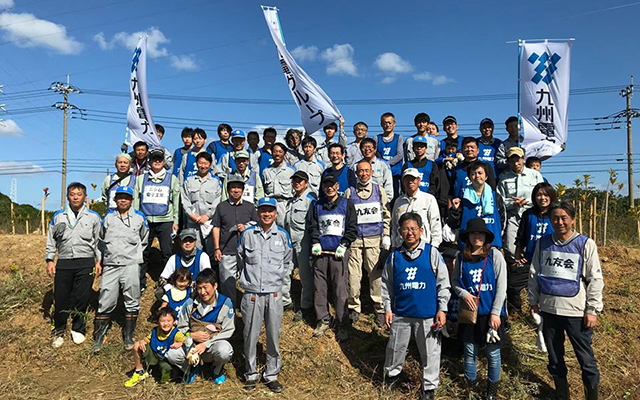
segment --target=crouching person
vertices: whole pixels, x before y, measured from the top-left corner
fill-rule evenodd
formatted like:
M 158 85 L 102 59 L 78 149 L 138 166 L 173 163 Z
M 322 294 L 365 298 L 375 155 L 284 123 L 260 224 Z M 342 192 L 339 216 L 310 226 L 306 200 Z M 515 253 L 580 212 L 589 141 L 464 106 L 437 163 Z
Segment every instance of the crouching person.
M 213 367 L 212 375 L 215 383 L 219 385 L 225 382 L 224 366 L 233 357 L 233 349 L 228 340 L 232 335 L 235 329 L 234 318 L 234 311 L 231 300 L 217 291 L 217 272 L 211 269 L 206 269 L 199 274 L 196 280 L 197 295 L 195 299 L 190 298 L 183 304 L 182 309 L 178 317 L 178 329 L 188 337 L 185 342 L 190 348 L 189 353 L 198 354 L 203 364 Z M 170 355 L 169 361 L 175 365 L 184 365 L 184 361 L 187 356 L 187 348 L 183 348 L 183 352 Z M 199 365 L 192 369 L 186 378 L 187 383 L 193 382 L 200 370 Z
M 402 245 L 394 250 L 387 259 L 382 276 L 382 297 L 385 310 L 385 323 L 391 330 L 386 350 L 384 367 L 385 379 L 390 390 L 397 386 L 404 363 L 408 345 L 413 334 L 420 354 L 423 373 L 422 391 L 420 399 L 433 399 L 439 380 L 441 345 L 439 333 L 446 321 L 447 304 L 450 296 L 450 285 L 448 272 L 445 262 L 436 248 L 421 240 L 423 222 L 418 214 L 410 212 L 403 215 L 399 220 L 400 232 L 403 241 Z
M 128 388 L 136 385 L 150 376 L 149 371 L 151 367 L 158 366 L 161 372 L 161 376 L 160 383 L 168 383 L 171 379 L 172 364 L 169 358 L 185 361 L 182 355 L 184 351 L 182 348 L 185 338 L 184 334 L 175 326 L 176 322 L 176 314 L 174 310 L 168 307 L 164 307 L 158 310 L 157 319 L 157 325 L 146 338 L 139 341 L 134 344 L 133 351 L 135 366 L 134 372 L 130 379 L 126 381 L 124 385 Z M 182 368 L 182 365 L 174 365 Z M 146 363 L 147 370 L 144 369 Z
M 244 325 L 245 385 L 246 391 L 255 389 L 259 376 L 257 365 L 257 344 L 260 336 L 263 319 L 265 324 L 267 350 L 265 371 L 262 376 L 267 387 L 277 394 L 284 389 L 277 379 L 281 366 L 279 347 L 279 338 L 283 314 L 282 293 L 284 278 L 292 258 L 292 248 L 289 234 L 282 228 L 276 225 L 277 203 L 274 198 L 265 197 L 258 201 L 258 225 L 247 228 L 240 238 L 238 246 L 238 260 L 241 273 L 240 284 L 244 291 L 241 303 L 241 308 Z
M 99 304 L 94 323 L 94 340 L 93 351 L 98 352 L 102 349 L 104 341 L 110 322 L 110 316 L 117 304 L 121 288 L 124 297 L 125 319 L 122 331 L 125 350 L 131 350 L 134 345 L 133 338 L 139 311 L 141 294 L 139 277 L 140 267 L 143 262 L 143 252 L 147 245 L 149 231 L 147 222 L 143 213 L 131 208 L 134 192 L 132 188 L 127 186 L 117 187 L 115 198 L 117 208 L 106 215 L 99 234 L 99 244 L 103 259 L 102 277 L 100 287 Z

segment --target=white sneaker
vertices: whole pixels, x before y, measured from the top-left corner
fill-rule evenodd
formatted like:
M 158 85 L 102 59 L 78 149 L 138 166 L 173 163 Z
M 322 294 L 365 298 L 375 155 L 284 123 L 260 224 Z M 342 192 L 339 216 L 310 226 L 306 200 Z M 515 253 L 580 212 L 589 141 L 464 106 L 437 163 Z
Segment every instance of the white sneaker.
M 81 333 L 71 330 L 71 335 L 72 339 L 75 344 L 79 344 L 83 343 L 86 339 L 85 335 Z
M 57 348 L 61 347 L 64 342 L 64 338 L 61 336 L 56 336 L 58 337 L 54 337 L 51 343 L 51 344 L 53 348 Z

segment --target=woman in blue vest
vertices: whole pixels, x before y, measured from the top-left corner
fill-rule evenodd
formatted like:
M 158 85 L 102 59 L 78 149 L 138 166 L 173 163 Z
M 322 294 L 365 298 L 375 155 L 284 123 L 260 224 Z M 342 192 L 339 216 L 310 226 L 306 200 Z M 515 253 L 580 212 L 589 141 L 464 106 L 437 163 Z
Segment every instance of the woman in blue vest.
M 505 337 L 504 327 L 506 291 L 507 287 L 507 267 L 502 253 L 491 245 L 494 234 L 486 225 L 482 217 L 469 220 L 466 231 L 460 236 L 460 241 L 465 243 L 464 248 L 457 258 L 452 277 L 453 291 L 469 310 L 477 311 L 477 319 L 475 324 L 460 322 L 458 326 L 458 338 L 463 342 L 464 352 L 464 366 L 465 376 L 471 391 L 477 390 L 477 354 L 479 348 L 483 348 L 488 361 L 488 377 L 486 399 L 491 400 L 497 399 L 497 390 L 500 377 L 501 360 L 500 351 L 501 338 Z

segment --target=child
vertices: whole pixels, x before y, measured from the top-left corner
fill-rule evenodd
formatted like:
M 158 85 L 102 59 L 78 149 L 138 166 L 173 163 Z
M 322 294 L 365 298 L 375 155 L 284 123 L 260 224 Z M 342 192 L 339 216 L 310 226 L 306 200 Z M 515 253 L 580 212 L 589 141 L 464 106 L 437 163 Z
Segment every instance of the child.
M 541 173 L 541 167 L 542 161 L 540 158 L 533 156 L 526 158 L 525 166 L 528 168 L 532 169 Z M 543 176 L 543 178 L 544 182 L 548 183 L 548 182 L 547 178 Z
M 171 278 L 171 287 L 167 290 L 161 300 L 162 300 L 161 308 L 169 307 L 175 311 L 176 315 L 180 313 L 182 306 L 191 295 L 192 291 L 192 274 L 189 268 L 181 267 L 174 272 Z
M 452 171 L 455 169 L 459 162 L 464 159 L 462 155 L 458 150 L 458 141 L 454 139 L 445 139 L 445 153 L 440 155 L 436 163 L 440 165 L 444 165 L 448 177 L 451 178 Z
M 192 228 L 182 229 L 178 237 L 180 242 L 180 251 L 173 255 L 168 259 L 164 268 L 160 276 L 159 282 L 161 287 L 164 288 L 164 292 L 168 292 L 172 285 L 169 281 L 176 270 L 183 268 L 190 270 L 192 277 L 195 280 L 200 273 L 206 269 L 211 269 L 210 259 L 206 252 L 196 248 L 197 231 Z M 161 298 L 160 286 L 156 294 L 157 298 Z
M 135 343 L 133 348 L 133 352 L 135 364 L 135 370 L 131 378 L 124 383 L 126 388 L 132 387 L 149 377 L 149 373 L 144 369 L 143 362 L 149 367 L 158 366 L 161 371 L 161 378 L 160 383 L 166 383 L 170 381 L 171 375 L 172 365 L 170 361 L 172 350 L 176 352 L 181 352 L 185 337 L 183 333 L 179 331 L 175 325 L 176 321 L 176 314 L 174 310 L 168 307 L 163 307 L 158 312 L 157 321 L 157 325 L 147 337 Z

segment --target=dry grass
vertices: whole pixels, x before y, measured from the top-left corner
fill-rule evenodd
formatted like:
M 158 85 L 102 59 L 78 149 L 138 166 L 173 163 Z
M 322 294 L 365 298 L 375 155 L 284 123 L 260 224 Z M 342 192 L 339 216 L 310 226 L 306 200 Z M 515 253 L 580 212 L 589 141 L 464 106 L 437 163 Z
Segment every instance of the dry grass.
M 150 380 L 132 389 L 125 389 L 123 385 L 133 366 L 131 353 L 123 351 L 119 326 L 115 323 L 109 333 L 104 351 L 98 357 L 90 353 L 91 340 L 80 346 L 73 345 L 68 337 L 61 349 L 55 350 L 49 346 L 51 295 L 52 283 L 45 274 L 43 260 L 44 238 L 36 236 L 4 236 L 0 237 L 0 297 L 0 354 L 5 370 L 0 379 L 0 397 L 10 399 L 150 399 L 271 398 L 275 396 L 262 386 L 248 394 L 242 390 L 241 378 L 244 366 L 240 328 L 232 341 L 236 351 L 232 364 L 225 367 L 229 380 L 221 387 L 216 387 L 212 382 L 200 380 L 189 386 L 174 384 L 160 385 Z M 276 397 L 295 399 L 408 399 L 417 397 L 421 373 L 416 348 L 411 346 L 405 369 L 411 381 L 391 396 L 381 389 L 381 372 L 387 335 L 375 329 L 371 320 L 363 317 L 355 327 L 351 339 L 344 345 L 337 344 L 332 335 L 315 341 L 311 337 L 312 329 L 303 324 L 291 324 L 292 312 L 286 312 L 281 337 L 283 364 L 280 380 L 285 386 L 285 393 Z M 640 330 L 638 326 L 640 312 L 640 250 L 610 246 L 601 250 L 605 277 L 605 313 L 601 316 L 594 338 L 594 346 L 602 375 L 601 392 L 603 399 L 627 399 L 640 398 Z M 502 349 L 503 369 L 501 392 L 504 399 L 552 399 L 551 379 L 546 370 L 546 356 L 535 349 L 535 333 L 528 320 L 521 317 L 512 317 L 508 340 Z M 462 399 L 464 395 L 461 360 L 452 356 L 443 356 L 441 382 L 437 395 L 439 399 Z M 568 341 L 567 358 L 570 371 L 569 377 L 574 398 L 582 398 L 580 371 Z M 140 338 L 151 329 L 152 324 L 141 318 L 137 331 Z M 143 315 L 150 309 L 153 295 L 149 290 L 143 297 Z M 481 376 L 486 376 L 486 369 L 483 364 L 480 369 Z M 456 350 L 448 347 L 446 353 Z

